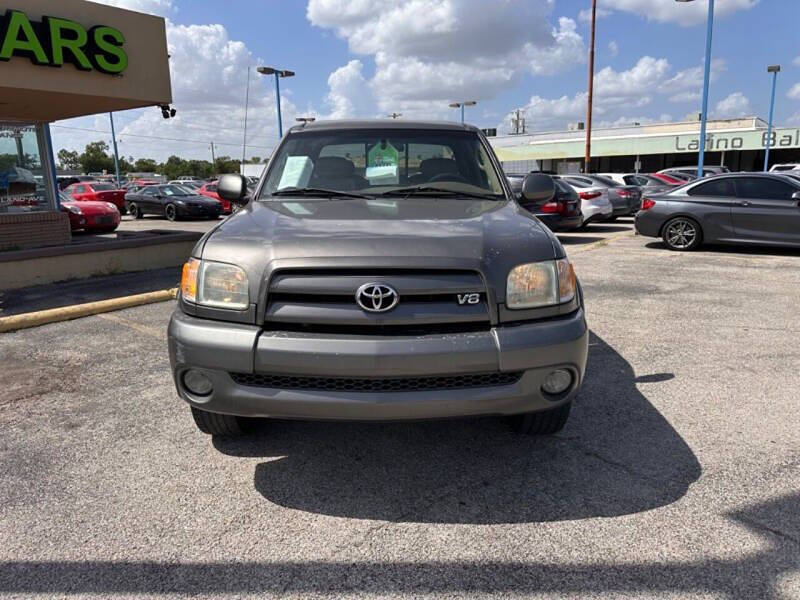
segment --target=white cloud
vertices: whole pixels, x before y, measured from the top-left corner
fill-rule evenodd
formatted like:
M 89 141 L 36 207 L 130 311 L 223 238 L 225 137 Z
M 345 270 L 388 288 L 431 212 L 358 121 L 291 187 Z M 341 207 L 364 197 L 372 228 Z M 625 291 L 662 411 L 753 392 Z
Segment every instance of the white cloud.
M 793 65 L 800 67 L 800 56 L 797 56 L 792 62 Z
M 799 111 L 795 113 L 787 120 L 787 124 L 791 126 L 800 126 L 800 111 Z
M 163 159 L 173 153 L 189 158 L 211 159 L 210 144 L 215 141 L 217 155 L 242 156 L 247 68 L 260 63 L 243 42 L 231 39 L 225 27 L 219 24 L 179 25 L 167 20 L 167 33 L 174 107 L 178 110 L 175 118 L 164 120 L 156 107 L 116 114 L 116 129 L 122 155 Z M 246 157 L 267 155 L 278 140 L 273 80 L 262 76 L 251 70 Z M 90 141 L 111 139 L 107 114 L 60 122 L 52 129 L 56 148 L 65 147 L 81 150 Z M 107 4 L 149 12 L 169 13 L 174 11 L 172 0 L 105 0 Z M 282 91 L 282 112 L 286 127 L 292 124 L 298 111 L 291 98 L 291 88 L 287 86 Z M 66 126 L 98 131 L 79 131 L 62 128 Z
M 591 9 L 584 9 L 578 12 L 578 20 L 584 23 L 591 23 Z M 606 9 L 601 8 L 597 8 L 596 13 L 596 19 L 604 18 L 611 15 L 611 11 Z
M 653 21 L 679 24 L 685 26 L 695 25 L 705 23 L 708 10 L 708 0 L 698 0 L 686 3 L 677 3 L 673 0 L 600 0 L 599 5 L 606 9 L 632 13 Z M 759 0 L 716 0 L 715 7 L 715 17 L 724 17 L 741 10 L 747 10 L 758 4 Z
M 595 89 L 598 94 L 609 97 L 629 97 L 652 93 L 671 69 L 668 60 L 663 58 L 659 59 L 644 55 L 630 70 L 618 72 L 610 67 L 606 67 L 595 73 Z
M 313 25 L 333 30 L 346 41 L 352 53 L 374 57 L 376 71 L 369 84 L 380 112 L 394 111 L 430 117 L 448 116 L 447 102 L 467 99 L 480 101 L 494 97 L 500 90 L 509 88 L 526 72 L 538 75 L 560 72 L 586 59 L 584 45 L 574 20 L 562 16 L 555 27 L 547 22 L 553 7 L 553 0 L 507 0 L 487 10 L 485 0 L 400 0 L 376 10 L 374 3 L 363 0 L 309 0 L 306 17 Z
M 363 64 L 358 60 L 350 60 L 348 64 L 333 71 L 328 79 L 329 92 L 326 99 L 331 107 L 331 113 L 325 117 L 333 120 L 356 116 L 363 116 L 369 111 L 369 107 L 373 106 L 371 91 L 363 74 Z
M 719 118 L 730 118 L 752 115 L 752 110 L 750 106 L 749 100 L 742 92 L 734 92 L 721 101 L 717 103 L 713 116 Z
M 787 93 L 788 98 L 796 100 L 800 100 L 800 81 L 799 83 L 794 84 Z
M 608 43 L 609 54 L 610 53 L 612 57 L 616 57 L 618 55 L 619 51 L 619 47 L 617 42 L 613 40 Z
M 691 102 L 696 102 L 701 100 L 701 92 L 685 91 L 673 95 L 669 97 L 669 101 L 674 103 Z

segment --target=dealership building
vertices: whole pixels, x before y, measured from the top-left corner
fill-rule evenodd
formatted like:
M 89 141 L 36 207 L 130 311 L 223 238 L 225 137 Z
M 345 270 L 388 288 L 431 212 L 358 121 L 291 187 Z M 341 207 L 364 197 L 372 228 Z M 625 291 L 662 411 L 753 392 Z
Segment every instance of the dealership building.
M 594 128 L 591 142 L 592 172 L 652 172 L 671 167 L 697 165 L 700 125 L 699 119 L 676 123 L 659 123 L 609 128 Z M 583 171 L 586 132 L 580 123 L 568 131 L 496 136 L 489 138 L 507 173 L 522 173 L 537 169 L 559 173 Z M 762 171 L 767 141 L 767 122 L 757 117 L 711 120 L 707 122 L 705 165 L 725 165 L 732 171 Z M 770 165 L 787 162 L 800 162 L 800 128 L 777 127 L 772 130 L 770 145 Z
M 0 250 L 15 250 L 70 242 L 69 218 L 60 209 L 49 123 L 62 119 L 143 107 L 169 105 L 172 101 L 165 24 L 162 18 L 80 0 L 11 0 L 0 5 Z

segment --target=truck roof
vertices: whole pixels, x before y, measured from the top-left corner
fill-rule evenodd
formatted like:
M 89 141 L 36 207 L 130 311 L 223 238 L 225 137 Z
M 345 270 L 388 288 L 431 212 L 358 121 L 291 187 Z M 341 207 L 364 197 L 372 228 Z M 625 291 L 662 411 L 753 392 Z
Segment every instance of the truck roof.
M 359 120 L 330 120 L 316 121 L 294 126 L 290 130 L 291 132 L 360 129 L 412 129 L 435 130 L 468 131 L 472 132 L 480 130 L 474 126 L 448 121 L 416 121 L 396 119 L 363 119 Z

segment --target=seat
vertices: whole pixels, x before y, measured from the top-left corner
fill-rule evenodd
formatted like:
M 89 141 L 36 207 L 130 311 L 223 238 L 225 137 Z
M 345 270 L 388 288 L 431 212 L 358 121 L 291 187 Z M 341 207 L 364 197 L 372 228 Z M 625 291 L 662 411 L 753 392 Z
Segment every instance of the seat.
M 408 178 L 409 183 L 414 184 L 418 184 L 430 182 L 433 177 L 444 174 L 452 174 L 459 175 L 459 170 L 458 165 L 455 160 L 443 158 L 431 158 L 423 160 L 420 164 L 420 173 L 413 175 Z
M 368 183 L 366 179 L 355 174 L 355 165 L 349 160 L 342 157 L 331 156 L 329 157 L 320 157 L 316 162 L 309 181 L 309 187 L 346 191 L 367 187 Z

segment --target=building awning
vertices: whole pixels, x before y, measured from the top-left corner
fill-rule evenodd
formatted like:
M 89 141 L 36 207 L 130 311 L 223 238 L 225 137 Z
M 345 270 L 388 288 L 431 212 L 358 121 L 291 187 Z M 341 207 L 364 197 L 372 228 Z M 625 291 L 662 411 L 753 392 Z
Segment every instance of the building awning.
M 170 103 L 172 99 L 165 22 L 162 18 L 81 0 L 13 0 L 5 5 L 5 19 L 0 31 L 0 119 L 30 122 L 46 122 L 79 116 Z

